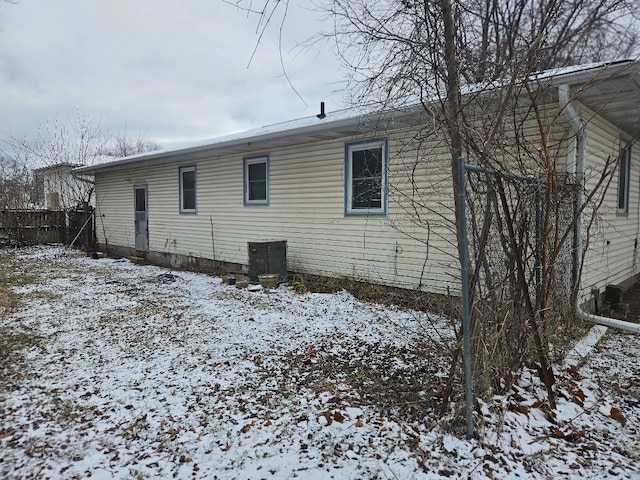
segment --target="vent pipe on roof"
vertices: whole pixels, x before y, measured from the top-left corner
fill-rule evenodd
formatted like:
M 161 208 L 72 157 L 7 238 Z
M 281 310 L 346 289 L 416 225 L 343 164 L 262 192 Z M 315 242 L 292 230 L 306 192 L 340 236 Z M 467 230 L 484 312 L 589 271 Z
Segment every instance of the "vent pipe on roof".
M 320 112 L 317 116 L 317 118 L 322 119 L 323 119 L 326 117 L 325 110 L 325 103 L 323 102 L 321 102 L 320 107 Z

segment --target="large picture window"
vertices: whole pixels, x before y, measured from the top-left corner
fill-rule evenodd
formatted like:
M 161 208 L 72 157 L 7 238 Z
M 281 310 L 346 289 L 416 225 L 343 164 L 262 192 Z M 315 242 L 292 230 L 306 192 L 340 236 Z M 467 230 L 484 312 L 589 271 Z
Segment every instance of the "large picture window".
M 262 156 L 258 157 L 244 158 L 244 205 L 267 205 L 269 202 L 269 161 L 268 156 Z
M 618 161 L 618 188 L 617 211 L 619 215 L 627 215 L 629 211 L 629 185 L 631 161 L 631 143 L 622 140 Z
M 195 166 L 179 167 L 179 198 L 180 204 L 179 209 L 180 213 L 196 213 L 197 209 L 196 184 L 196 171 Z
M 345 214 L 378 214 L 382 215 L 386 214 L 387 202 L 386 196 L 387 144 L 385 138 L 376 140 L 352 143 L 345 146 Z

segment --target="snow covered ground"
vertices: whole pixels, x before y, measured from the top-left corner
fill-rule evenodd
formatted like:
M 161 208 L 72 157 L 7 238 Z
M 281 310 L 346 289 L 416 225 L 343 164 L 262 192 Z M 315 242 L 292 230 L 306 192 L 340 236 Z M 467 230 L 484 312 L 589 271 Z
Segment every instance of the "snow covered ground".
M 0 355 L 6 363 L 0 366 L 0 478 L 79 478 L 308 479 L 565 478 L 640 478 L 640 337 L 609 330 L 583 361 L 574 360 L 567 370 L 557 365 L 558 409 L 548 410 L 537 375 L 525 370 L 511 393 L 481 404 L 487 420 L 478 426 L 480 438 L 467 442 L 430 408 L 444 368 L 436 340 L 451 335 L 447 320 L 425 314 L 360 302 L 344 291 L 336 294 L 299 294 L 283 286 L 273 291 L 250 292 L 227 285 L 218 278 L 187 272 L 171 272 L 177 277 L 163 276 L 165 269 L 110 259 L 93 260 L 58 247 L 41 247 L 0 252 L 0 283 L 5 277 L 22 303 L 0 315 L 0 332 L 25 348 Z M 432 339 L 433 351 L 415 353 L 426 337 Z M 415 389 L 415 376 L 423 382 Z

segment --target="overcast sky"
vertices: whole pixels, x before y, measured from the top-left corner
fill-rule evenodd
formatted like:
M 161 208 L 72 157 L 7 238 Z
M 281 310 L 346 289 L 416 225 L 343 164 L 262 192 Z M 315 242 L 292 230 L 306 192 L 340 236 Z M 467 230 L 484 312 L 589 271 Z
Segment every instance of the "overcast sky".
M 339 64 L 326 46 L 304 53 L 293 47 L 323 28 L 310 0 L 291 1 L 283 32 L 284 66 L 301 100 L 282 74 L 277 37 L 279 20 L 267 31 L 250 65 L 249 61 L 258 40 L 256 32 L 257 19 L 220 0 L 18 0 L 15 4 L 0 1 L 0 139 L 10 135 L 35 135 L 36 129 L 56 116 L 65 122 L 79 111 L 118 133 L 166 145 L 172 142 L 208 138 L 318 113 L 320 100 L 331 110 L 344 107 Z

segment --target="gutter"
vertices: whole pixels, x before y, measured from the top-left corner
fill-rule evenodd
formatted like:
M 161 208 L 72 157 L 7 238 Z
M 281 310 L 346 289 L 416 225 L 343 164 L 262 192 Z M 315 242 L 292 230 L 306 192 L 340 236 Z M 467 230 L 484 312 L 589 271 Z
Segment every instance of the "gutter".
M 580 187 L 574 212 L 580 212 L 576 219 L 574 235 L 575 239 L 573 277 L 574 284 L 579 288 L 580 277 L 579 270 L 582 260 L 582 252 L 581 247 L 583 239 L 582 231 L 583 227 L 583 215 L 582 210 L 585 200 L 584 188 L 585 170 L 585 134 L 584 125 L 577 111 L 571 103 L 570 88 L 569 84 L 560 84 L 558 88 L 558 99 L 561 113 L 569 123 L 572 130 L 576 135 L 577 143 L 576 147 L 575 164 L 567 166 L 570 173 L 574 173 Z M 640 324 L 595 315 L 584 311 L 579 304 L 575 306 L 578 318 L 591 323 L 635 333 L 640 335 Z M 576 294 L 576 303 L 579 298 Z

